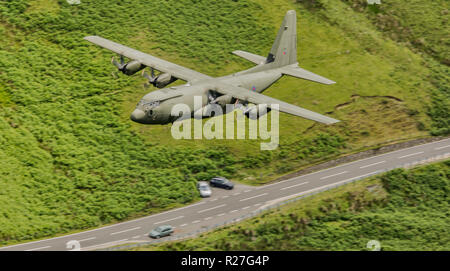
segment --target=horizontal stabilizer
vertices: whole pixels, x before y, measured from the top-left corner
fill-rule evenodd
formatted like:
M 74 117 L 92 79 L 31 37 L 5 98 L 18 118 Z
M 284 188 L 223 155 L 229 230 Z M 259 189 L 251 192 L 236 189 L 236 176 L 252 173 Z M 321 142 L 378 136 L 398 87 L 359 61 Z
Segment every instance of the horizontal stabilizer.
M 329 84 L 333 84 L 337 83 L 333 81 L 321 76 L 308 71 L 297 66 L 286 66 L 282 68 L 281 69 L 282 74 L 291 76 L 311 81 L 323 84 L 331 85 Z
M 262 56 L 256 55 L 248 52 L 237 50 L 238 51 L 233 51 L 232 53 L 245 59 L 254 63 L 258 65 L 260 64 L 264 64 L 266 62 L 266 58 Z

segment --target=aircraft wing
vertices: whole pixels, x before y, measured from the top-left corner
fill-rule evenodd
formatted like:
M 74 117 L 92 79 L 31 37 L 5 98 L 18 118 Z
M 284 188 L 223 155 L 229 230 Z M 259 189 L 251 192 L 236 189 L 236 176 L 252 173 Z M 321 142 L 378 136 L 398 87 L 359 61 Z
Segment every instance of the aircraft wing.
M 98 36 L 88 36 L 84 38 L 84 39 L 90 42 L 124 56 L 131 59 L 140 61 L 144 65 L 155 69 L 165 73 L 168 73 L 177 78 L 190 82 L 212 78 L 206 75 L 170 62 L 161 59 L 139 51 L 128 47 Z
M 328 124 L 339 122 L 339 120 L 334 119 L 306 109 L 296 106 L 262 94 L 239 87 L 233 86 L 228 84 L 220 83 L 214 90 L 224 95 L 229 95 L 240 100 L 247 101 L 254 104 L 266 104 L 270 108 L 272 104 L 279 104 L 279 111 L 311 120 L 323 123 Z

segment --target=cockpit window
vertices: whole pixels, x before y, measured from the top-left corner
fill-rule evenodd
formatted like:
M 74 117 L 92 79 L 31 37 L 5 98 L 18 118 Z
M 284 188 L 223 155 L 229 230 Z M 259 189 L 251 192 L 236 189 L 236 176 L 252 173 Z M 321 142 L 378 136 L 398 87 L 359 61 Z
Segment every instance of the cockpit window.
M 150 102 L 144 103 L 144 106 L 153 107 L 159 106 L 160 102 L 161 101 L 154 101 Z
M 160 102 L 161 101 L 146 101 L 142 100 L 138 103 L 137 107 L 142 107 L 140 106 L 144 107 L 144 110 L 147 111 L 154 107 L 155 107 L 159 106 Z

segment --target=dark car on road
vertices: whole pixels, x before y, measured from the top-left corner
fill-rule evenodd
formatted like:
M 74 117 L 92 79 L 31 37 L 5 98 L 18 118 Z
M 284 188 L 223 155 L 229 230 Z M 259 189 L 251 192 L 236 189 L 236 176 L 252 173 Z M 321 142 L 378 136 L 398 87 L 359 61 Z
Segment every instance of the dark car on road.
M 210 180 L 210 185 L 214 187 L 217 187 L 226 189 L 230 190 L 234 188 L 234 184 L 230 181 L 227 179 L 223 177 L 215 177 Z
M 173 227 L 169 225 L 162 225 L 164 226 L 160 226 L 153 230 L 149 233 L 149 237 L 159 239 L 159 238 L 171 235 L 174 231 Z

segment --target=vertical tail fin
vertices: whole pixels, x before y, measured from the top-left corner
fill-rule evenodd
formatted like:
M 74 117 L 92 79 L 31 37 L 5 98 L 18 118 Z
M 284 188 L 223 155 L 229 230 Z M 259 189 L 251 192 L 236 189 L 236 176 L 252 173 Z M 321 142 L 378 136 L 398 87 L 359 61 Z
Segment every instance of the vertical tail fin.
M 286 13 L 283 22 L 278 32 L 276 39 L 268 56 L 266 62 L 268 64 L 273 62 L 275 66 L 280 67 L 288 65 L 297 63 L 297 37 L 296 12 L 293 10 L 291 10 Z

